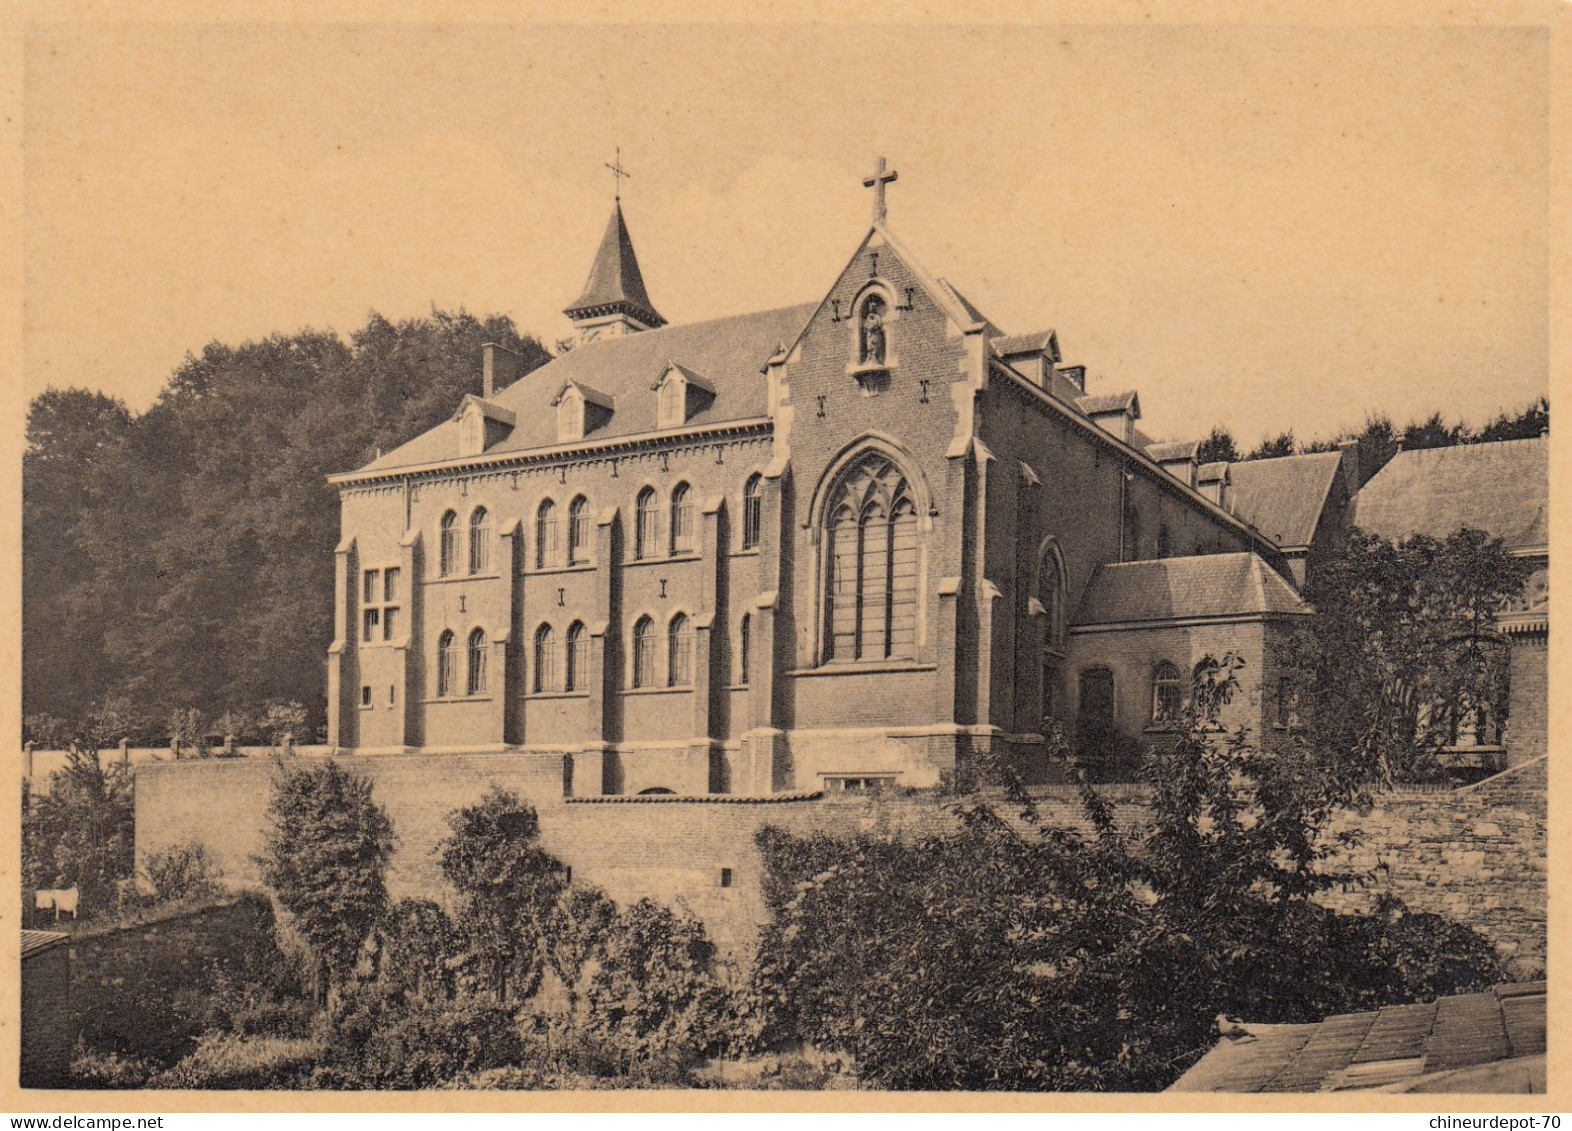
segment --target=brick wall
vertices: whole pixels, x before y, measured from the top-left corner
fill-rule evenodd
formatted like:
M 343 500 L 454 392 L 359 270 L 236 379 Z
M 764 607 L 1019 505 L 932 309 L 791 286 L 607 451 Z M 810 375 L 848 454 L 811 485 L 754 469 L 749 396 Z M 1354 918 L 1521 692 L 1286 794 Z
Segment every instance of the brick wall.
M 564 756 L 475 754 L 347 758 L 352 769 L 373 779 L 375 799 L 387 809 L 399 841 L 388 880 L 393 896 L 445 897 L 432 847 L 447 834 L 446 814 L 477 799 L 493 784 L 518 794 L 539 812 L 543 846 L 572 868 L 574 881 L 596 884 L 623 903 L 646 897 L 691 907 L 725 950 L 746 951 L 763 916 L 759 863 L 752 836 L 767 823 L 798 833 L 917 835 L 939 834 L 954 826 L 946 807 L 931 794 L 825 797 L 815 795 L 567 798 L 564 794 Z M 1459 791 L 1387 793 L 1369 815 L 1348 814 L 1337 827 L 1359 829 L 1364 839 L 1345 863 L 1361 869 L 1385 866 L 1372 888 L 1329 896 L 1330 904 L 1344 909 L 1365 908 L 1381 891 L 1395 893 L 1417 910 L 1443 913 L 1483 931 L 1524 973 L 1543 968 L 1546 929 L 1545 762 L 1540 760 Z M 137 857 L 187 839 L 203 842 L 232 882 L 252 886 L 273 765 L 259 760 L 150 765 L 137 771 Z M 1046 818 L 1055 824 L 1085 827 L 1076 789 L 1067 785 L 1034 790 Z M 1147 792 L 1138 785 L 1101 787 L 1126 827 L 1144 820 Z
M 1545 756 L 1547 748 L 1549 691 L 1548 686 L 1548 634 L 1525 634 L 1512 637 L 1510 660 L 1510 709 L 1507 727 L 1506 742 L 1510 761 L 1514 765 Z

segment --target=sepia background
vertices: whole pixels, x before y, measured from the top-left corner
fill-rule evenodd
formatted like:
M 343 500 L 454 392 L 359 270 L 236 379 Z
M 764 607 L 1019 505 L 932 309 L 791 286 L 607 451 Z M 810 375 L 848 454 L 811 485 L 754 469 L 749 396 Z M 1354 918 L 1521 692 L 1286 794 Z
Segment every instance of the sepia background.
M 36 26 L 26 39 L 26 390 L 84 384 L 145 408 L 188 350 L 312 326 L 349 332 L 373 309 L 394 320 L 439 308 L 504 313 L 548 343 L 566 328 L 560 309 L 578 291 L 609 202 L 615 146 L 632 174 L 624 200 L 654 300 L 675 324 L 815 299 L 859 236 L 869 203 L 859 181 L 880 153 L 902 173 L 890 196 L 893 227 L 1006 330 L 1050 324 L 1099 391 L 1141 387 L 1148 433 L 1184 439 L 1226 422 L 1244 444 L 1291 427 L 1302 439 L 1360 426 L 1367 411 L 1403 420 L 1437 410 L 1479 422 L 1545 392 L 1547 365 L 1548 34 L 1544 28 L 444 26 L 141 25 Z

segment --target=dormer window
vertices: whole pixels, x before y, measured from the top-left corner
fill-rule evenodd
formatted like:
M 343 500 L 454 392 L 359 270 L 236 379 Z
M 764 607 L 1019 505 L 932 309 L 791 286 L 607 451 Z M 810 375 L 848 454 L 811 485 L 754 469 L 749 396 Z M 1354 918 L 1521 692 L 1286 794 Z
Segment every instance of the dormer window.
M 560 399 L 557 408 L 557 442 L 567 443 L 582 439 L 584 434 L 584 400 L 575 392 L 571 390 Z
M 557 443 L 573 443 L 581 440 L 608 421 L 614 409 L 614 399 L 576 381 L 568 381 L 559 391 L 552 404 L 557 413 Z
M 653 388 L 657 395 L 657 408 L 658 428 L 665 429 L 679 427 L 685 424 L 698 412 L 709 406 L 715 395 L 715 388 L 706 379 L 676 363 L 670 362 Z
M 464 456 L 480 455 L 511 433 L 516 419 L 515 414 L 481 398 L 467 394 L 454 417 L 459 422 L 459 455 Z

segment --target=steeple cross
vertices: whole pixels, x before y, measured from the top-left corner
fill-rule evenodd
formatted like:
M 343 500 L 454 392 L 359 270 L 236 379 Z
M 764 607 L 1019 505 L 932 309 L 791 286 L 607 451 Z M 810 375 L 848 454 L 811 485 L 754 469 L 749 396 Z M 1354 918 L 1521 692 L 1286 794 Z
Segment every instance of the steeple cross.
M 620 203 L 620 186 L 621 180 L 631 178 L 631 174 L 626 171 L 620 164 L 620 146 L 616 146 L 615 162 L 604 165 L 614 174 L 615 198 Z
M 898 173 L 892 169 L 886 171 L 886 159 L 881 155 L 877 160 L 876 172 L 863 180 L 863 186 L 874 189 L 873 219 L 877 222 L 885 219 L 887 213 L 886 198 L 886 186 L 898 179 Z

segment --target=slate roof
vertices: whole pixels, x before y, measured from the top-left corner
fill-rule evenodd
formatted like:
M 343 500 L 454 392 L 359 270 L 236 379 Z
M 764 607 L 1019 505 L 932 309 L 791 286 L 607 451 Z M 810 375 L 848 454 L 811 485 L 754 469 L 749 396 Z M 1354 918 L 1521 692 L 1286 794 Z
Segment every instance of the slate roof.
M 1200 446 L 1200 441 L 1179 441 L 1177 442 L 1162 442 L 1154 443 L 1147 447 L 1146 454 L 1155 462 L 1187 460 L 1194 461 L 1197 457 Z
M 1441 539 L 1466 526 L 1503 538 L 1512 548 L 1534 548 L 1548 546 L 1549 437 L 1400 452 L 1360 489 L 1350 510 L 1350 520 L 1366 530 L 1394 541 L 1420 532 Z
M 1329 495 L 1340 471 L 1343 454 L 1333 451 L 1230 463 L 1230 508 L 1278 545 L 1287 548 L 1309 547 L 1313 539 Z
M 65 933 L 24 929 L 21 932 L 21 959 L 26 959 L 68 941 L 71 935 Z
M 610 219 L 582 294 L 565 312 L 571 317 L 577 313 L 587 313 L 603 308 L 626 308 L 648 325 L 659 327 L 666 321 L 656 312 L 648 295 L 618 200 Z
M 1532 1090 L 1536 1058 L 1540 1092 L 1544 1085 L 1543 1055 L 1546 1047 L 1546 985 L 1545 981 L 1497 985 L 1487 992 L 1446 997 L 1430 1003 L 1388 1006 L 1375 1011 L 1333 1016 L 1317 1024 L 1242 1025 L 1252 1036 L 1222 1040 L 1170 1087 L 1169 1091 L 1257 1093 L 1357 1090 L 1462 1092 L 1494 1090 L 1482 1083 L 1509 1090 Z M 1481 1075 L 1478 1067 L 1492 1065 L 1498 1070 Z
M 1034 353 L 1047 353 L 1054 361 L 1058 361 L 1058 351 L 1053 348 L 1055 331 L 1047 330 L 1015 335 L 1003 335 L 992 340 L 993 347 L 1000 356 L 1007 356 Z
M 673 361 L 702 376 L 716 390 L 713 400 L 690 418 L 690 425 L 761 418 L 767 414 L 767 382 L 760 369 L 782 343 L 792 341 L 817 307 L 806 305 L 641 332 L 580 345 L 524 376 L 493 396 L 493 403 L 515 414 L 517 423 L 510 435 L 486 450 L 486 456 L 552 446 L 557 444 L 553 400 L 570 381 L 613 399 L 615 407 L 608 422 L 585 436 L 588 442 L 654 431 L 658 426 L 657 395 L 650 389 Z M 458 423 L 449 420 L 361 468 L 362 473 L 458 459 Z
M 1120 393 L 1084 396 L 1077 399 L 1077 406 L 1089 416 L 1112 412 L 1133 412 L 1137 418 L 1140 414 L 1137 394 L 1132 390 Z
M 1294 589 L 1259 556 L 1248 551 L 1102 565 L 1092 577 L 1072 623 L 1083 626 L 1245 615 L 1304 614 L 1309 611 Z

